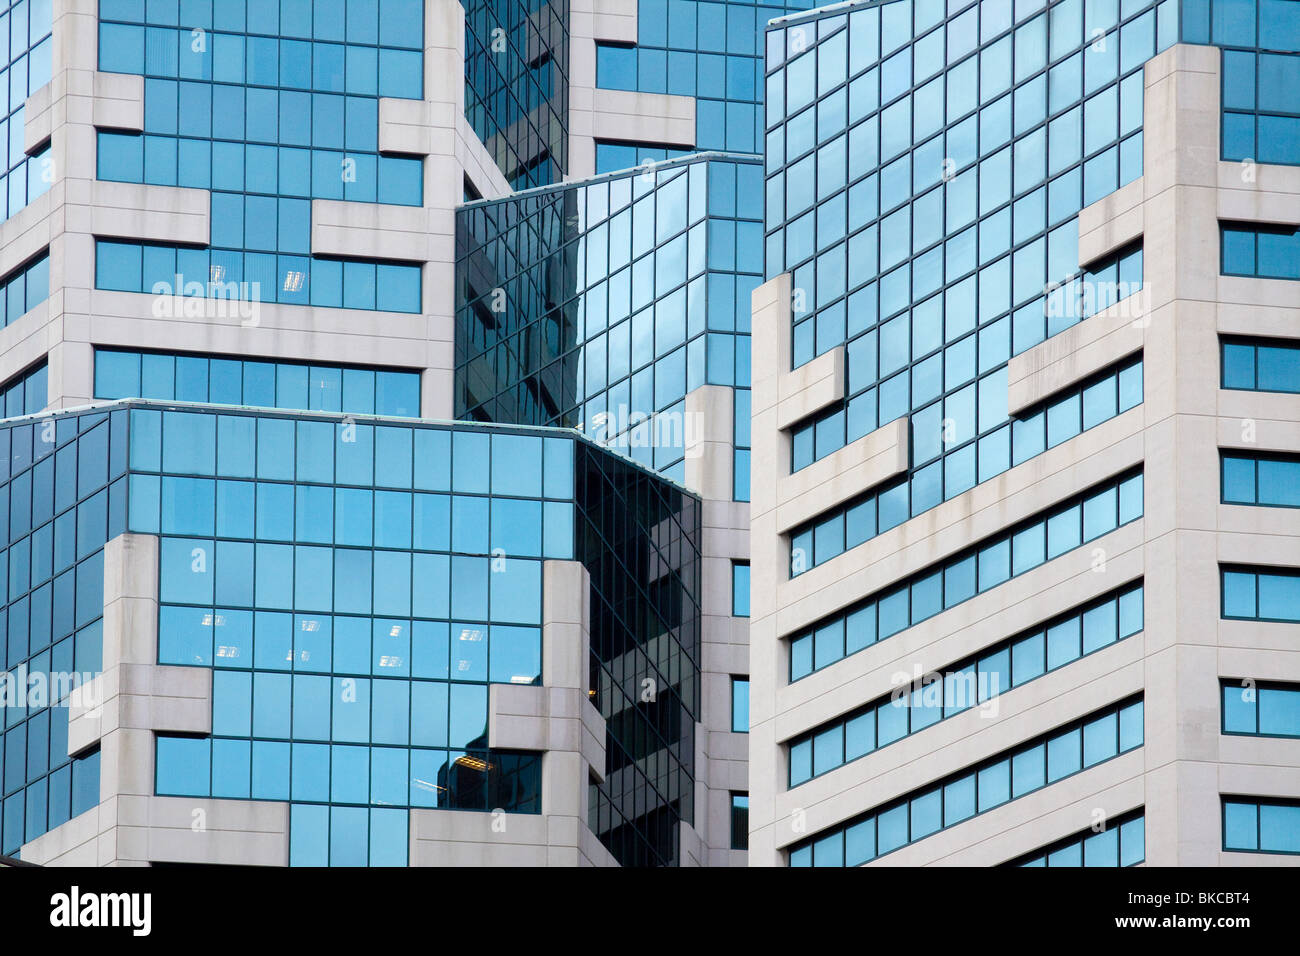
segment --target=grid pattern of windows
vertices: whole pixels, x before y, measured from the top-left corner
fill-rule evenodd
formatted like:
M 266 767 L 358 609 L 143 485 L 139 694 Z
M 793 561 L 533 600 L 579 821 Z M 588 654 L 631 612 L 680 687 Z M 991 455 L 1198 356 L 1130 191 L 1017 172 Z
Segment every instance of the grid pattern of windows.
M 1300 737 L 1300 684 L 1260 683 L 1253 680 L 1223 680 L 1221 684 L 1223 709 L 1222 733 L 1259 736 Z
M 35 413 L 43 410 L 48 401 L 48 363 L 43 360 L 40 364 L 22 373 L 0 386 L 0 416 L 10 418 Z
M 155 283 L 250 283 L 253 300 L 376 309 L 374 263 L 347 263 L 369 271 L 371 288 L 361 304 L 349 303 L 345 262 L 311 258 L 311 203 L 314 198 L 421 205 L 423 160 L 378 154 L 378 97 L 423 97 L 423 7 L 419 0 L 347 0 L 207 3 L 100 0 L 99 69 L 144 76 L 144 135 L 99 134 L 99 178 L 210 189 L 211 193 L 211 250 L 151 248 L 140 281 L 135 281 L 126 248 L 99 243 L 97 284 L 103 288 L 150 292 Z M 409 308 L 409 277 L 389 277 L 407 290 L 404 311 L 419 311 L 418 268 L 406 267 L 414 276 L 414 308 Z
M 292 804 L 290 856 L 296 864 L 406 863 L 407 810 L 413 806 L 539 812 L 540 757 L 486 748 L 488 685 L 537 682 L 541 670 L 542 559 L 580 560 L 592 580 L 590 681 L 607 726 L 607 780 L 593 785 L 591 826 L 623 863 L 677 863 L 679 823 L 692 820 L 694 729 L 699 703 L 699 502 L 663 479 L 570 434 L 224 410 L 161 408 L 138 401 L 0 430 L 0 539 L 0 665 L 25 673 L 96 673 L 102 666 L 103 542 L 127 530 L 159 536 L 159 662 L 213 668 L 213 731 L 206 737 L 162 735 L 156 749 L 158 793 L 288 801 Z M 0 852 L 8 852 L 98 802 L 98 754 L 67 762 L 66 712 L 25 703 L 5 707 L 0 759 Z
M 150 353 L 101 349 L 95 351 L 95 398 L 111 400 L 134 397 L 148 399 L 404 417 L 419 417 L 419 373 L 390 370 L 220 358 L 197 355 Z
M 1300 571 L 1294 569 L 1231 567 L 1222 567 L 1221 571 L 1222 583 L 1222 601 L 1221 614 L 1224 619 L 1271 621 L 1300 623 Z
M 814 6 L 816 0 L 794 0 L 785 4 L 761 5 L 755 0 L 731 0 L 727 2 L 701 2 L 697 0 L 637 0 L 637 45 L 597 44 L 596 84 L 600 88 L 691 96 L 696 97 L 696 146 L 700 149 L 719 149 L 756 153 L 762 151 L 763 66 L 760 39 L 766 21 Z
M 1223 800 L 1223 846 L 1225 850 L 1300 854 L 1300 802 L 1253 797 L 1225 796 Z
M 890 529 L 976 483 L 974 445 L 968 444 L 964 452 L 947 457 L 944 488 L 937 486 L 941 476 L 935 469 L 920 470 L 911 481 L 901 479 L 834 509 L 792 532 L 791 577 L 796 576 Z M 1142 360 L 1138 358 L 1120 364 L 1018 415 L 1009 425 L 984 441 L 986 453 L 993 446 L 1002 471 L 1008 458 L 1016 465 L 1142 403 Z M 947 435 L 966 426 L 954 424 L 956 414 L 973 423 L 975 414 L 973 389 L 963 402 L 950 398 L 910 417 L 912 461 L 937 457 L 943 452 Z M 837 438 L 844 416 L 838 413 L 818 422 L 818 432 L 796 434 L 795 465 L 806 464 L 813 444 L 818 452 Z M 992 395 L 980 391 L 980 415 L 989 403 L 1005 410 L 1006 382 L 1004 369 L 990 377 Z M 821 427 L 829 427 L 832 437 L 823 441 Z M 992 476 L 980 473 L 980 481 Z M 941 410 L 950 414 L 940 419 Z
M 68 758 L 68 693 L 101 671 L 104 564 L 104 543 L 125 529 L 127 514 L 127 421 L 123 411 L 62 417 L 51 427 L 42 422 L 0 426 L 0 609 L 0 661 L 3 734 L 3 803 L 0 813 L 0 853 L 16 855 L 20 846 L 99 803 L 98 751 Z
M 1024 3 L 899 0 L 775 24 L 767 33 L 767 275 L 793 272 L 793 362 L 796 367 L 843 343 L 862 371 L 849 378 L 853 401 L 823 426 L 828 450 L 906 414 L 923 417 L 914 430 L 925 439 L 909 470 L 912 516 L 1011 467 L 1011 423 L 1004 404 L 1007 359 L 1141 287 L 1141 251 L 1128 250 L 1080 275 L 1075 217 L 1080 209 L 1141 174 L 1142 63 L 1176 38 L 1176 1 L 1086 4 L 1081 0 Z
M 578 442 L 577 465 L 579 497 L 578 556 L 591 574 L 591 635 L 590 686 L 607 727 L 605 780 L 589 786 L 589 826 L 623 866 L 681 864 L 680 824 L 694 822 L 695 729 L 700 711 L 700 501 L 653 475 L 586 442 Z
M 920 469 L 916 481 L 933 496 L 940 493 L 937 482 L 944 477 L 944 499 L 976 484 L 976 451 L 979 457 L 978 480 L 984 481 L 1052 445 L 1031 439 L 1023 448 L 1012 446 L 1021 436 L 1035 432 L 1024 413 L 1007 423 L 1005 365 L 989 373 L 990 366 L 1010 355 L 1012 326 L 1006 318 L 944 350 L 941 316 L 936 299 L 931 307 L 894 319 L 854 340 L 846 351 L 849 398 L 792 432 L 793 470 L 799 470 L 908 412 L 908 379 L 905 374 L 877 387 L 884 378 L 908 364 L 910 355 L 933 354 L 911 367 L 910 393 L 914 403 L 935 401 L 912 415 L 914 466 L 923 466 L 942 453 L 952 452 L 943 475 L 938 466 Z M 1083 276 L 1055 293 L 1045 316 L 1017 315 L 1016 337 L 1039 341 L 1137 291 L 1141 286 L 1141 246 L 1092 266 Z M 1121 411 L 1141 401 L 1141 368 L 1130 372 L 1129 389 L 1121 382 Z M 1092 401 L 1102 401 L 1103 387 L 1093 381 Z M 1084 416 L 1083 429 L 1102 420 L 1096 413 Z M 932 505 L 922 502 L 912 512 L 919 513 Z M 976 366 L 977 345 L 983 361 Z M 976 446 L 975 435 L 984 435 Z
M 790 642 L 790 681 L 797 680 L 958 604 L 1143 516 L 1143 475 L 1139 472 L 1110 480 L 1079 495 L 1069 503 L 1039 515 L 925 569 L 794 636 Z
M 538 758 L 489 752 L 486 737 L 488 683 L 535 683 L 541 671 L 541 557 L 573 557 L 572 440 L 262 416 L 132 409 L 130 530 L 160 535 L 159 663 L 214 667 L 212 738 L 159 739 L 157 754 L 158 793 L 294 801 L 291 862 L 330 863 L 406 863 L 406 807 L 448 807 L 538 812 Z
M 47 299 L 49 294 L 49 259 L 48 252 L 12 273 L 0 283 L 0 307 L 4 316 L 0 328 L 12 324 L 37 305 Z
M 1222 338 L 1221 343 L 1222 387 L 1226 389 L 1251 390 L 1295 393 L 1300 392 L 1300 344 L 1285 340 L 1234 338 Z
M 483 143 L 514 190 L 560 182 L 567 169 L 568 116 L 569 0 L 465 0 L 465 116 Z
M 1226 160 L 1248 160 L 1279 164 L 1300 165 L 1300 110 L 1294 94 L 1300 79 L 1300 4 L 1295 0 L 1182 0 L 1182 40 L 1190 43 L 1213 44 L 1222 48 L 1222 157 Z
M 456 415 L 471 419 L 574 427 L 679 481 L 685 476 L 686 393 L 704 384 L 737 387 L 736 413 L 746 413 L 744 445 L 748 446 L 748 385 L 750 376 L 749 299 L 761 279 L 761 166 L 753 159 L 705 156 L 571 186 L 525 193 L 507 200 L 471 204 L 458 211 Z M 748 492 L 748 454 L 737 454 L 736 493 Z
M 1031 867 L 1129 867 L 1145 862 L 1144 810 L 1140 809 L 1107 823 L 1100 832 L 1090 829 L 1007 864 L 1012 866 Z
M 793 867 L 822 866 L 857 866 L 951 826 L 1143 745 L 1143 702 L 1140 698 L 1109 707 L 1072 724 L 984 761 L 849 822 L 817 834 L 790 847 L 788 864 Z
M 1222 473 L 1222 500 L 1226 503 L 1288 507 L 1300 507 L 1300 457 L 1260 453 L 1224 452 L 1221 457 Z
M 1223 223 L 1221 227 L 1221 270 L 1224 275 L 1300 280 L 1300 228 Z M 1300 87 L 1300 75 L 1291 88 Z M 1300 55 L 1294 59 L 1300 65 Z
M 0 141 L 0 221 L 12 216 L 50 188 L 55 178 L 48 145 L 35 155 L 27 156 L 24 146 L 25 126 L 25 103 L 29 95 L 50 82 L 52 73 L 52 0 L 0 0 L 0 92 Z
M 986 703 L 998 695 L 1143 630 L 1143 591 L 1141 583 L 1061 616 L 1029 632 L 1004 640 L 975 656 L 955 664 L 942 673 L 932 673 L 845 716 L 834 719 L 789 741 L 789 787 L 793 787 L 966 710 Z

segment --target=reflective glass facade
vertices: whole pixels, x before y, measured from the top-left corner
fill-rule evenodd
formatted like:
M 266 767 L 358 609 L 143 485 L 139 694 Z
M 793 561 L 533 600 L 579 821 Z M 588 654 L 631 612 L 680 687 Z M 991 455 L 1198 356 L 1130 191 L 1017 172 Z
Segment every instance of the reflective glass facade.
M 1182 40 L 1189 43 L 1211 43 L 1222 48 L 1222 159 L 1300 165 L 1300 107 L 1294 94 L 1300 79 L 1300 4 L 1293 0 L 1182 0 Z
M 567 169 L 568 110 L 569 0 L 465 0 L 465 115 L 513 189 L 523 189 L 560 182 Z
M 849 822 L 817 834 L 790 847 L 788 864 L 793 867 L 832 867 L 857 866 L 1093 766 L 1143 745 L 1143 702 L 1140 698 L 1113 705 L 1010 751 L 1004 752 Z
M 1006 368 L 983 374 L 1010 355 L 1013 339 L 1022 350 L 1141 289 L 1141 246 L 1088 268 L 1083 275 L 1054 294 L 1045 313 L 1019 313 L 1012 322 L 1000 320 L 911 366 L 910 391 L 913 403 L 947 397 L 913 413 L 913 460 L 919 466 L 938 458 L 948 445 L 963 442 L 976 433 L 988 433 L 978 445 L 969 445 L 947 460 L 942 475 L 938 468 L 923 469 L 912 490 L 929 498 L 916 503 L 910 513 L 918 513 L 939 500 L 938 479 L 944 479 L 943 498 L 949 497 L 1014 465 L 1142 401 L 1141 361 L 1123 363 L 1065 395 L 1055 395 L 1040 408 L 1023 410 L 1007 428 L 1005 402 Z M 797 470 L 907 413 L 908 375 L 879 382 L 907 364 L 911 351 L 929 352 L 941 346 L 943 314 L 937 296 L 928 307 L 899 316 L 855 339 L 846 350 L 849 397 L 792 432 L 793 470 Z M 1058 423 L 1045 443 L 1041 431 L 1045 410 L 1048 422 Z M 1117 405 L 1112 397 L 1117 375 L 1120 394 Z M 1080 391 L 1087 409 L 1078 416 Z M 976 474 L 976 449 L 979 453 L 979 470 Z
M 211 248 L 97 244 L 97 287 L 149 293 L 160 283 L 179 296 L 186 284 L 198 283 L 198 295 L 211 283 L 252 285 L 241 297 L 270 302 L 413 312 L 420 311 L 419 266 L 405 265 L 365 263 L 311 257 L 311 202 L 320 199 L 421 205 L 424 167 L 421 159 L 379 154 L 378 143 L 379 97 L 423 98 L 423 6 L 420 0 L 292 0 L 218 3 L 100 0 L 99 69 L 144 76 L 144 135 L 99 132 L 98 177 L 104 179 L 211 190 Z
M 1137 290 L 1141 283 L 1141 249 L 1128 250 L 1082 273 L 1077 266 L 1078 210 L 1141 174 L 1142 63 L 1178 37 L 1174 3 L 982 2 L 894 1 L 782 20 L 767 31 L 767 276 L 791 271 L 795 290 L 793 356 L 796 367 L 838 345 L 847 345 L 851 400 L 797 433 L 800 465 L 903 415 L 911 415 L 913 455 L 906 486 L 900 486 L 900 520 L 916 515 L 1023 460 L 1005 404 L 1007 359 Z
M 701 2 L 697 0 L 637 0 L 637 41 L 635 45 L 598 43 L 596 84 L 599 88 L 691 96 L 696 98 L 697 149 L 762 152 L 763 69 L 761 39 L 766 21 L 817 5 L 811 0 L 796 0 L 787 4 L 761 5 L 754 0 L 731 2 Z M 605 166 L 597 171 L 621 167 Z
M 738 452 L 736 498 L 748 500 L 748 386 L 750 375 L 749 304 L 752 291 L 761 281 L 761 167 L 754 158 L 708 155 L 564 187 L 528 192 L 505 200 L 468 204 L 457 212 L 457 258 L 456 415 L 470 419 L 579 427 L 589 436 L 679 480 L 684 477 L 687 429 L 684 395 L 704 384 L 736 387 L 737 421 L 744 420 L 743 451 Z
M 55 179 L 54 170 L 48 156 L 48 145 L 32 156 L 25 153 L 25 104 L 28 96 L 50 82 L 52 66 L 52 0 L 10 0 L 0 3 L 0 92 L 0 189 L 0 220 L 8 219 L 49 188 Z
M 3 803 L 0 809 L 0 853 L 16 855 L 22 844 L 98 805 L 100 796 L 98 748 L 68 756 L 68 694 L 101 671 L 105 542 L 126 530 L 128 427 L 124 411 L 31 422 L 0 422 L 0 540 L 5 545 L 0 554 L 0 625 L 6 637 L 0 648 L 0 721 L 3 725 Z
M 680 822 L 694 823 L 695 733 L 700 714 L 700 500 L 587 441 L 575 441 L 577 532 L 576 556 L 591 574 L 591 632 L 590 689 L 607 726 L 606 780 L 589 785 L 589 826 L 618 861 L 625 866 L 681 864 Z
M 796 576 L 904 522 L 908 517 L 976 484 L 974 446 L 967 445 L 967 454 L 956 453 L 947 461 L 943 489 L 937 485 L 938 471 L 924 470 L 916 481 L 897 480 L 826 512 L 813 521 L 792 531 L 791 576 Z M 1010 425 L 986 441 L 986 452 L 995 449 L 1000 471 L 1008 458 L 1016 465 L 1140 404 L 1142 397 L 1142 361 L 1139 357 L 1106 370 L 1036 406 L 1022 411 Z M 963 422 L 973 422 L 975 393 L 968 389 L 966 396 L 945 400 L 941 409 L 949 414 L 941 420 L 939 403 L 913 417 L 912 460 L 939 456 L 946 430 L 960 428 L 953 417 L 961 414 Z M 844 415 L 836 414 L 819 422 L 816 431 L 795 433 L 796 465 L 806 462 L 809 444 L 816 438 L 816 452 L 835 444 Z M 980 394 L 981 415 L 985 408 L 1005 409 L 1005 374 L 988 377 L 988 392 Z
M 395 419 L 300 415 L 135 401 L 3 429 L 9 545 L 4 554 L 4 669 L 35 673 L 100 671 L 105 541 L 126 530 L 159 537 L 158 662 L 213 669 L 212 734 L 203 737 L 158 735 L 157 794 L 290 802 L 290 862 L 301 865 L 405 865 L 411 807 L 541 812 L 540 755 L 487 748 L 489 684 L 541 682 L 544 559 L 580 560 L 592 576 L 590 686 L 608 727 L 606 779 L 592 788 L 592 827 L 621 862 L 676 863 L 679 821 L 692 819 L 699 646 L 699 503 L 680 489 L 566 431 L 439 426 Z M 83 769 L 66 757 L 67 709 L 5 707 L 4 853 L 98 802 L 94 756 Z

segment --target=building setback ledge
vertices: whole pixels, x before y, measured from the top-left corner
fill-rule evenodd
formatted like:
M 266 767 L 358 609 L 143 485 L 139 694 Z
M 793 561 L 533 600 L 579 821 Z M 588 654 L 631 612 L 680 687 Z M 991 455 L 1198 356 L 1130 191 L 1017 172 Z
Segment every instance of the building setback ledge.
M 860 438 L 822 459 L 777 481 L 777 532 L 784 533 L 816 516 L 906 471 L 909 459 L 909 419 L 904 416 Z
M 777 428 L 787 429 L 846 397 L 846 384 L 845 346 L 839 345 L 798 368 L 780 375 L 778 381 Z

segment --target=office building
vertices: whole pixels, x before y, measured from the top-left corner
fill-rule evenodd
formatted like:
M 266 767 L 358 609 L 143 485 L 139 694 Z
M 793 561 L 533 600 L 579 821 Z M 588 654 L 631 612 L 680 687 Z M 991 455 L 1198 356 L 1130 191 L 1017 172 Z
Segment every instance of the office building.
M 253 863 L 275 865 L 724 865 L 744 862 L 749 299 L 761 279 L 761 24 L 788 8 L 738 7 L 721 31 L 691 3 L 653 6 L 643 21 L 634 2 L 537 4 L 401 0 L 164 0 L 20 0 L 0 16 L 9 45 L 9 156 L 0 244 L 7 319 L 0 342 L 6 507 L 2 853 L 43 864 Z M 669 94 L 661 73 L 671 56 L 677 84 L 698 55 L 700 82 Z M 645 86 L 618 81 L 641 39 Z M 615 62 L 609 89 L 597 88 L 597 64 L 614 51 Z
M 767 36 L 766 282 L 754 295 L 752 466 L 752 526 L 751 865 L 1272 865 L 1296 861 L 1300 766 L 1295 741 L 1300 672 L 1293 644 L 1300 610 L 1295 499 L 1300 350 L 1300 124 L 1291 90 L 1300 65 L 1300 4 L 1292 2 L 991 2 L 899 0 L 839 5 L 770 23 Z

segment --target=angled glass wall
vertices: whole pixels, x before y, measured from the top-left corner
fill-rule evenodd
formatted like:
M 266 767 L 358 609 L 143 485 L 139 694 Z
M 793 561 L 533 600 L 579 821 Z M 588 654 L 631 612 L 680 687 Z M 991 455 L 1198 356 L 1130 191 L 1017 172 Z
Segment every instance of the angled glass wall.
M 567 167 L 568 112 L 569 0 L 465 0 L 465 114 L 471 126 L 514 190 L 561 182 Z
M 691 819 L 698 684 L 698 506 L 684 491 L 566 431 L 437 426 L 408 420 L 292 414 L 132 401 L 42 420 L 0 424 L 6 466 L 3 641 L 4 673 L 68 675 L 54 700 L 4 699 L 1 824 L 5 854 L 99 802 L 96 755 L 67 756 L 67 690 L 101 670 L 104 543 L 124 530 L 159 536 L 158 662 L 213 669 L 213 733 L 157 736 L 157 794 L 287 802 L 291 804 L 290 863 L 304 865 L 405 865 L 410 808 L 541 812 L 540 753 L 494 751 L 487 746 L 488 686 L 541 682 L 544 559 L 582 560 L 592 577 L 591 687 L 608 725 L 606 781 L 594 789 L 593 825 L 620 860 L 676 863 L 678 821 Z
M 675 479 L 683 479 L 686 437 L 685 394 L 704 384 L 737 387 L 737 407 L 746 421 L 737 463 L 737 498 L 748 499 L 749 300 L 761 278 L 761 165 L 755 156 L 705 154 L 599 178 L 575 185 L 526 192 L 504 200 L 468 204 L 457 212 L 456 415 L 475 420 L 575 427 Z
M 104 289 L 213 296 L 212 285 L 238 288 L 240 299 L 401 312 L 420 312 L 420 267 L 413 264 L 316 258 L 311 255 L 311 200 L 324 199 L 421 206 L 424 164 L 419 158 L 380 154 L 378 144 L 379 97 L 423 98 L 423 4 L 418 0 L 349 0 L 195 3 L 100 0 L 99 70 L 144 76 L 144 134 L 98 132 L 98 175 L 100 179 L 211 190 L 210 248 L 98 241 L 95 286 Z

